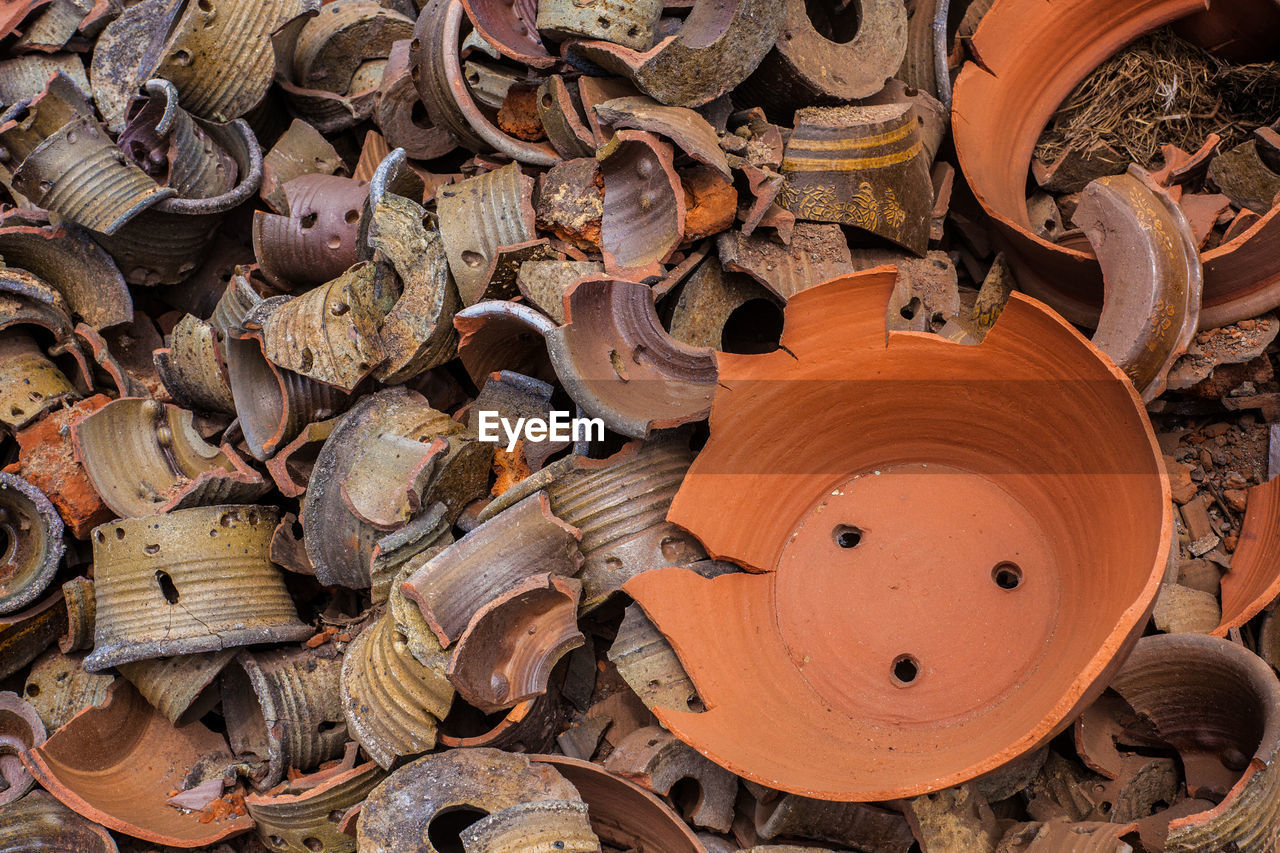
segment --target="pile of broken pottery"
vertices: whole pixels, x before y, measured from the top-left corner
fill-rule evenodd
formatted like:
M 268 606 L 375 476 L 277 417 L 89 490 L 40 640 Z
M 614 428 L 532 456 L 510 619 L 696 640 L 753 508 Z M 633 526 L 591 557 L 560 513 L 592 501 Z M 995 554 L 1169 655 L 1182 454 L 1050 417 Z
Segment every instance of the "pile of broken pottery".
M 0 25 L 0 851 L 387 853 L 1269 853 L 1280 849 L 1280 531 L 1280 345 L 1280 5 L 1188 0 L 3 0 Z M 1138 67 L 1155 82 L 1147 119 L 1119 100 Z

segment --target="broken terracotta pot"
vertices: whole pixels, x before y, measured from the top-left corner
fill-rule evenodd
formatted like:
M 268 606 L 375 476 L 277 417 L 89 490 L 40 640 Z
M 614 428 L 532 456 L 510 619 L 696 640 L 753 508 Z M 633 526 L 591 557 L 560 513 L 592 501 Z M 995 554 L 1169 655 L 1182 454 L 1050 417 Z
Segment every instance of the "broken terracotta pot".
M 543 381 L 554 382 L 556 375 L 546 350 L 545 335 L 556 327 L 548 316 L 524 304 L 499 300 L 486 300 L 457 312 L 454 318 L 454 325 L 460 333 L 458 345 L 459 357 L 473 382 L 482 386 L 487 376 L 500 370 L 513 370 Z
M 0 806 L 10 804 L 26 795 L 36 782 L 23 765 L 20 757 L 25 751 L 43 745 L 46 737 L 45 726 L 33 707 L 16 694 L 6 691 L 0 693 L 0 779 L 4 784 L 4 788 L 0 793 Z
M 757 803 L 753 817 L 755 829 L 760 838 L 768 840 L 780 837 L 797 837 L 826 841 L 859 849 L 903 853 L 911 849 L 914 839 L 906 819 L 900 813 L 864 803 L 828 802 L 790 794 Z
M 0 809 L 0 849 L 18 851 L 46 851 L 50 853 L 118 853 L 118 847 L 109 832 L 101 826 L 83 818 L 44 791 L 36 791 Z
M 252 829 L 251 817 L 231 817 L 210 823 L 202 821 L 199 813 L 184 813 L 166 804 L 170 791 L 183 788 L 183 778 L 201 762 L 215 768 L 218 761 L 231 762 L 222 737 L 197 722 L 177 730 L 152 709 L 127 682 L 117 680 L 105 705 L 87 708 L 40 746 L 23 755 L 23 762 L 42 786 L 73 810 L 111 829 L 154 843 L 187 848 L 210 844 Z
M 577 617 L 581 583 L 544 573 L 532 576 L 499 595 L 475 612 L 466 628 L 458 638 L 446 673 L 457 691 L 469 704 L 487 713 L 495 713 L 546 692 L 552 668 L 567 654 L 584 643 L 585 638 L 578 628 Z
M 1171 526 L 1168 478 L 1140 403 L 1123 374 L 1064 322 L 1029 299 L 1014 295 L 981 345 L 964 347 L 924 333 L 885 331 L 883 316 L 896 276 L 881 268 L 816 287 L 790 299 L 782 351 L 760 356 L 717 355 L 720 381 L 712 438 L 684 479 L 668 518 L 695 533 L 711 554 L 749 569 L 709 580 L 685 569 L 646 571 L 623 586 L 673 644 L 709 711 L 701 714 L 654 709 L 664 726 L 724 767 L 775 788 L 822 799 L 885 800 L 939 789 L 982 774 L 1046 741 L 1101 690 L 1141 630 L 1164 572 Z M 789 435 L 798 411 L 806 412 L 805 438 L 783 457 L 742 440 L 742 435 Z M 929 426 L 934 417 L 982 420 L 987 438 L 963 446 Z M 795 722 L 758 750 L 750 722 L 774 702 Z M 851 600 L 849 571 L 874 556 L 884 583 L 860 584 Z M 726 494 L 751 495 L 749 519 L 722 512 Z M 828 760 L 817 765 L 788 758 L 814 752 L 809 739 L 821 737 Z M 1089 558 L 1072 556 L 1083 542 L 1073 532 L 1081 522 L 1090 525 Z M 842 638 L 851 630 L 864 639 L 854 659 Z M 1037 400 L 1032 421 L 1018 415 L 1024 394 Z M 1104 574 L 1113 600 L 1103 604 L 1096 594 Z M 989 523 L 999 524 L 1000 535 L 973 537 Z M 827 320 L 836 312 L 850 319 L 836 330 Z M 848 381 L 849 375 L 876 376 L 874 381 Z M 850 428 L 861 451 L 850 454 Z
M 22 611 L 6 616 L 0 616 L 0 677 L 7 677 L 19 671 L 38 656 L 64 633 L 67 627 L 67 611 L 60 591 L 56 591 L 38 603 Z
M 543 801 L 519 803 L 479 819 L 458 834 L 465 849 L 489 851 L 489 853 L 521 853 L 532 850 L 564 850 L 573 853 L 595 853 L 601 849 L 600 840 L 592 830 L 586 804 L 574 801 L 547 800 Z
M 674 427 L 706 418 L 717 377 L 711 349 L 689 346 L 671 337 L 663 328 L 655 312 L 653 291 L 645 284 L 594 276 L 582 280 L 565 298 L 565 324 L 546 332 L 548 351 L 557 374 L 566 391 L 588 416 L 601 418 L 610 429 L 635 438 L 646 438 L 652 431 Z
M 1212 809 L 1178 817 L 1169 822 L 1165 850 L 1182 852 L 1232 849 L 1264 851 L 1275 845 L 1280 826 L 1275 816 L 1280 809 L 1280 782 L 1275 767 L 1280 736 L 1274 713 L 1280 702 L 1280 685 L 1269 665 L 1242 647 L 1218 638 L 1190 633 L 1143 638 L 1110 686 L 1155 728 L 1157 737 L 1178 751 L 1187 775 L 1187 785 L 1193 796 L 1202 781 L 1222 778 L 1228 789 L 1217 794 L 1226 797 Z
M 369 762 L 335 774 L 331 771 L 323 771 L 290 779 L 279 792 L 246 795 L 245 806 L 257 824 L 257 833 L 270 850 L 306 853 L 321 850 L 327 853 L 355 853 L 356 839 L 342 830 L 349 810 L 359 807 L 368 794 L 386 775 L 375 763 Z
M 461 847 L 458 835 L 470 823 L 518 804 L 551 800 L 574 802 L 583 801 L 574 786 L 552 767 L 520 755 L 489 749 L 455 749 L 438 755 L 426 756 L 395 771 L 371 792 L 363 808 L 357 834 L 360 850 L 369 853 L 389 853 L 411 850 L 434 853 Z
M 1026 175 L 1032 152 L 1049 118 L 1074 87 L 1111 54 L 1137 37 L 1168 22 L 1204 8 L 1200 0 L 1171 0 L 1119 8 L 1100 0 L 1077 0 L 1051 9 L 1032 0 L 1002 4 L 986 17 L 973 39 L 973 53 L 981 57 L 981 64 L 970 63 L 962 70 L 955 89 L 954 132 L 958 159 L 976 198 L 993 220 L 1022 286 L 1028 293 L 1044 299 L 1071 321 L 1092 327 L 1097 321 L 1103 293 L 1100 266 L 1088 252 L 1050 242 L 1032 233 L 1025 201 Z M 1280 304 L 1280 267 L 1269 248 L 1273 231 L 1280 226 L 1273 210 L 1240 236 L 1202 255 L 1204 287 L 1200 326 L 1210 329 L 1261 313 Z
M 117 515 L 128 518 L 154 514 L 193 506 L 250 501 L 267 492 L 268 484 L 227 444 L 221 450 L 206 443 L 194 429 L 192 412 L 148 398 L 123 398 L 112 402 L 74 424 L 72 432 L 77 457 L 101 498 Z
M 701 710 L 701 700 L 674 650 L 637 604 L 632 604 L 627 607 L 613 644 L 607 654 L 608 659 L 617 667 L 619 674 L 651 711 L 656 706 L 680 710 Z
M 122 663 L 266 642 L 287 642 L 309 638 L 312 628 L 300 622 L 279 571 L 270 563 L 267 551 L 278 513 L 274 507 L 227 505 L 178 510 L 164 515 L 118 520 L 100 526 L 93 531 L 96 600 L 95 647 L 85 664 L 91 672 Z
M 235 413 L 234 401 L 228 382 L 225 363 L 218 346 L 216 332 L 210 324 L 188 314 L 180 320 L 171 333 L 169 346 L 155 350 L 153 355 L 156 371 L 166 391 L 180 406 L 195 410 L 229 413 Z
M 253 247 L 263 276 L 273 284 L 284 289 L 327 282 L 339 276 L 357 261 L 357 231 L 363 206 L 368 196 L 368 182 L 333 175 L 309 174 L 294 178 L 283 185 L 282 190 L 286 206 L 281 215 L 260 211 L 255 212 L 253 224 Z
M 231 648 L 217 651 L 117 664 L 116 669 L 129 680 L 150 704 L 175 726 L 181 726 L 203 717 L 216 706 L 220 698 L 215 681 L 220 673 L 237 654 L 238 649 Z
M 1277 544 L 1277 526 L 1280 522 L 1280 480 L 1271 480 L 1249 490 L 1247 507 L 1236 551 L 1232 557 L 1231 566 L 1221 581 L 1222 620 L 1212 633 L 1224 638 L 1230 629 L 1242 626 L 1272 604 L 1280 593 L 1280 572 L 1277 568 L 1277 557 L 1274 552 Z
M 37 713 L 47 732 L 56 731 L 84 708 L 101 704 L 107 699 L 109 687 L 117 678 L 109 673 L 89 673 L 83 669 L 84 654 L 64 654 L 55 649 L 51 649 L 33 663 L 23 688 L 22 695 Z
M 221 674 L 222 703 L 229 741 L 236 756 L 265 765 L 251 778 L 256 788 L 265 792 L 280 782 L 288 770 L 310 771 L 341 754 L 348 737 L 342 709 L 340 686 L 341 659 L 335 655 L 312 649 L 284 649 L 258 653 L 242 652 Z
M 448 262 L 464 305 L 472 305 L 484 298 L 505 298 L 510 295 L 490 291 L 498 251 L 535 239 L 535 219 L 531 198 L 534 183 L 515 163 L 442 189 L 438 193 L 437 204 L 440 232 Z
M 788 245 L 759 234 L 747 236 L 742 232 L 727 232 L 717 237 L 717 250 L 724 270 L 747 274 L 784 301 L 800 292 L 830 279 L 854 271 L 849 248 L 839 225 L 797 222 Z
M 1103 270 L 1105 292 L 1103 309 L 1092 341 L 1122 368 L 1148 403 L 1166 389 L 1166 373 L 1187 349 L 1196 330 L 1201 300 L 1202 278 L 1200 261 L 1191 229 L 1181 208 L 1164 192 L 1147 184 L 1141 171 L 1134 167 L 1128 174 L 1099 178 L 1084 189 L 1072 220 L 1086 233 Z
M 59 647 L 65 654 L 75 650 L 92 648 L 93 628 L 96 616 L 96 600 L 92 578 L 77 577 L 65 582 L 62 587 L 66 613 L 66 629 L 59 641 Z
M 695 825 L 726 833 L 730 831 L 738 787 L 736 777 L 707 759 L 660 727 L 654 726 L 636 730 L 621 741 L 602 765 L 610 771 L 637 782 L 657 794 L 668 796 L 679 782 L 694 782 L 698 793 L 689 817 Z
M 65 400 L 74 400 L 79 396 L 70 381 L 43 353 L 32 338 L 24 334 L 8 330 L 0 340 L 0 424 L 14 431 L 19 430 Z
M 649 133 L 631 130 L 620 130 L 597 153 L 604 190 L 601 243 L 606 271 L 623 278 L 641 279 L 662 274 L 664 264 L 684 238 L 687 209 L 681 181 L 674 169 L 672 146 Z
M 39 489 L 17 475 L 0 472 L 0 559 L 0 614 L 13 613 L 35 602 L 51 583 L 62 561 L 64 549 L 62 520 L 48 499 Z

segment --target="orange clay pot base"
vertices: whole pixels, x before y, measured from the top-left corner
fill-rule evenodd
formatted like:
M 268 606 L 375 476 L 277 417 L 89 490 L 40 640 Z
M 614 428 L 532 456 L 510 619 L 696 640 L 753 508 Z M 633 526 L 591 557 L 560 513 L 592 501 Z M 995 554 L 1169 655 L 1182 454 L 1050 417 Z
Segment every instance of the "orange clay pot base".
M 815 690 L 849 715 L 873 724 L 944 727 L 998 704 L 1019 686 L 1047 654 L 1059 607 L 1058 567 L 1045 542 L 1053 541 L 1017 499 L 992 479 L 942 464 L 903 464 L 855 476 L 820 501 L 793 530 L 780 558 L 776 579 L 776 607 L 780 632 L 792 660 Z

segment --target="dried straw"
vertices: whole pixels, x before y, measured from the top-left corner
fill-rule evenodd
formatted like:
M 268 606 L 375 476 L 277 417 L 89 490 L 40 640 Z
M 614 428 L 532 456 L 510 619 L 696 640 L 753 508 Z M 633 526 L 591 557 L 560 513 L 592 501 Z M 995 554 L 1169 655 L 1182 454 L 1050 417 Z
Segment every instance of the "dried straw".
M 1166 28 L 1147 36 L 1109 59 L 1077 86 L 1060 107 L 1041 136 L 1035 156 L 1049 163 L 1071 145 L 1085 152 L 1106 144 L 1148 169 L 1159 163 L 1161 144 L 1171 143 L 1189 152 L 1198 149 L 1211 132 L 1222 136 L 1221 150 L 1227 150 L 1245 139 L 1255 128 L 1275 122 L 1280 115 L 1280 63 L 1231 65 L 1178 37 Z

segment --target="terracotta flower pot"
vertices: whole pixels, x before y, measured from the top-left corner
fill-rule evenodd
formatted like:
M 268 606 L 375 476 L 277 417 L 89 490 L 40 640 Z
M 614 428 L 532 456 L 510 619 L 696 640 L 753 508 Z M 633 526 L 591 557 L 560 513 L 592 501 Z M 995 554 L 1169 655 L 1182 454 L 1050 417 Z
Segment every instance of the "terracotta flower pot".
M 1143 628 L 1166 564 L 1171 527 L 1168 479 L 1141 403 L 1119 369 L 1056 314 L 1016 292 L 981 345 L 964 346 L 925 332 L 886 332 L 885 319 L 897 273 L 882 267 L 803 291 L 788 302 L 781 350 L 759 357 L 717 353 L 720 380 L 711 417 L 711 438 L 686 476 L 667 518 L 692 531 L 715 559 L 732 560 L 747 571 L 708 579 L 674 567 L 646 572 L 624 586 L 672 643 L 708 710 L 703 714 L 654 709 L 665 727 L 715 761 L 748 779 L 790 792 L 831 800 L 889 800 L 945 788 L 983 774 L 1048 741 L 1100 690 Z

